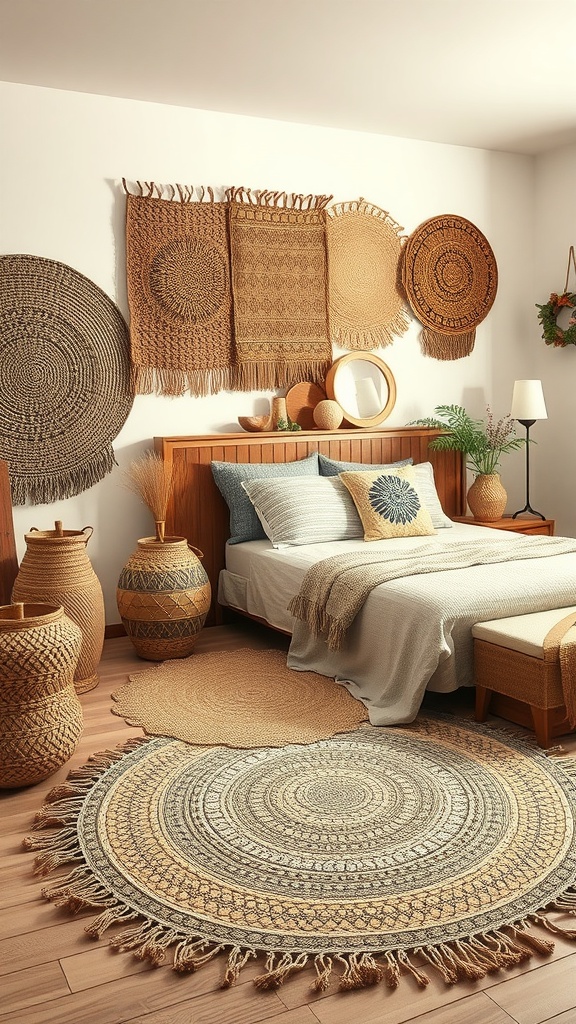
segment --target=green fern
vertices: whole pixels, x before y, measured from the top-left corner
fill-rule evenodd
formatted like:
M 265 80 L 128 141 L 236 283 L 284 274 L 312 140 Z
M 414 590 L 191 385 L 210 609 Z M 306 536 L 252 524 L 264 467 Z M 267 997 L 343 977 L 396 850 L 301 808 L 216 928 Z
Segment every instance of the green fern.
M 416 420 L 414 424 L 442 430 L 444 432 L 428 444 L 430 448 L 441 451 L 456 450 L 465 454 L 467 467 L 477 475 L 494 473 L 498 471 L 502 455 L 525 446 L 525 439 L 515 436 L 515 422 L 510 416 L 506 416 L 495 422 L 489 406 L 487 410 L 488 415 L 486 424 L 481 420 L 474 420 L 461 405 L 440 405 L 435 408 L 435 416 Z

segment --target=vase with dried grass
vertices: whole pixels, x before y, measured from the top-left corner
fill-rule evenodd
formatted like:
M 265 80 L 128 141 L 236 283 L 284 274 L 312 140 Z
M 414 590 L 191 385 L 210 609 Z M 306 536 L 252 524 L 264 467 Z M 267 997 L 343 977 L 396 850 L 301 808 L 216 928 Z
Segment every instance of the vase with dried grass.
M 117 605 L 124 627 L 139 656 L 147 660 L 159 661 L 187 657 L 192 653 L 210 607 L 211 589 L 207 574 L 201 562 L 204 554 L 182 537 L 165 536 L 166 513 L 173 483 L 171 470 L 156 452 L 149 452 L 132 463 L 124 475 L 124 482 L 150 510 L 155 522 L 155 536 L 139 539 L 135 550 L 120 573 L 117 589 Z

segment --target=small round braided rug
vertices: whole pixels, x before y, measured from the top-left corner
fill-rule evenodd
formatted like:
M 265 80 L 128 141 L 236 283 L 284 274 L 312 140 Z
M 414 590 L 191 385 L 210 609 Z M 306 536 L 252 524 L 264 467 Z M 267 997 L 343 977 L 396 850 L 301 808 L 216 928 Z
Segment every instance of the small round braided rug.
M 111 710 L 132 725 L 142 727 L 148 735 L 168 736 L 196 744 L 221 744 L 244 748 L 311 742 L 353 729 L 369 718 L 365 706 L 333 680 L 312 672 L 300 672 L 286 667 L 286 653 L 278 650 L 241 650 L 195 653 L 189 658 L 167 661 L 160 666 L 130 675 L 128 683 L 112 694 L 114 705 Z
M 474 342 L 475 328 L 488 314 L 496 296 L 498 280 L 496 260 L 488 240 L 476 226 L 465 218 L 455 215 L 441 215 L 426 220 L 409 237 L 403 249 L 401 265 L 402 280 L 412 311 L 425 328 L 424 341 L 429 347 L 428 354 L 447 359 L 459 357 L 470 352 Z
M 326 235 L 328 266 L 329 321 L 331 338 L 343 347 L 365 350 L 386 346 L 409 328 L 410 320 L 398 282 L 398 269 L 403 241 L 401 235 L 402 229 L 387 212 L 363 199 L 336 204 L 326 210 Z
M 410 973 L 422 987 L 434 969 L 448 982 L 475 979 L 528 958 L 534 950 L 549 953 L 553 945 L 530 928 L 534 923 L 576 939 L 550 913 L 576 911 L 576 761 L 553 758 L 511 736 L 447 716 L 425 714 L 409 725 L 384 728 L 367 727 L 308 745 L 239 750 L 222 747 L 196 747 L 164 738 L 132 741 L 127 752 L 104 752 L 70 775 L 68 784 L 55 790 L 37 823 L 52 833 L 30 835 L 24 845 L 41 851 L 36 864 L 40 873 L 67 861 L 76 863 L 73 873 L 42 892 L 59 906 L 101 908 L 100 916 L 85 929 L 96 937 L 114 922 L 135 922 L 111 940 L 112 946 L 158 963 L 172 946 L 174 969 L 191 972 L 222 952 L 227 957 L 223 984 L 231 984 L 248 958 L 264 953 L 265 962 L 254 983 L 262 988 L 277 987 L 293 972 L 308 966 L 316 970 L 315 988 L 326 988 L 333 970 L 342 988 L 356 988 L 383 979 L 394 987 L 401 973 Z
M 74 269 L 62 263 L 32 255 L 14 254 L 0 257 L 0 457 L 9 463 L 13 504 L 50 503 L 82 492 L 110 473 L 115 461 L 111 442 L 123 427 L 132 406 L 128 328 L 118 308 L 98 286 Z

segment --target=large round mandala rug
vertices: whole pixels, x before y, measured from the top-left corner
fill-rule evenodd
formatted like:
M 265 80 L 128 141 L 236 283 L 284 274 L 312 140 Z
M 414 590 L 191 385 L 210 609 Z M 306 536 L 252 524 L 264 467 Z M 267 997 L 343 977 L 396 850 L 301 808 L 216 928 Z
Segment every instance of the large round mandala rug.
M 41 873 L 67 861 L 80 862 L 69 877 L 42 891 L 59 906 L 102 909 L 86 930 L 95 937 L 117 921 L 133 922 L 112 940 L 113 946 L 159 963 L 172 947 L 175 970 L 194 970 L 218 954 L 225 954 L 224 985 L 233 983 L 247 958 L 264 952 L 266 961 L 255 983 L 261 987 L 277 986 L 296 969 L 316 967 L 315 987 L 326 988 L 333 968 L 343 988 L 355 988 L 384 979 L 393 987 L 405 971 L 425 986 L 429 969 L 437 969 L 447 982 L 479 977 L 553 947 L 529 929 L 536 922 L 555 932 L 562 926 L 548 912 L 576 913 L 576 761 L 546 755 L 511 736 L 447 716 L 425 715 L 410 725 L 387 728 L 361 727 L 356 731 L 310 744 L 246 750 L 198 747 L 165 738 L 132 741 L 124 749 L 94 756 L 88 765 L 72 773 L 68 784 L 53 791 L 37 822 L 51 833 L 30 835 L 24 845 L 40 850 L 36 866 Z

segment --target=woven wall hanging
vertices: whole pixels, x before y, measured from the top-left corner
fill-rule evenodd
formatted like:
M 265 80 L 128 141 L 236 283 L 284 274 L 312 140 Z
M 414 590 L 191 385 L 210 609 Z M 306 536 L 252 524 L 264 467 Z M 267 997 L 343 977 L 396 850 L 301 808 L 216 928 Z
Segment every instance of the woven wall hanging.
M 480 230 L 465 218 L 455 215 L 441 215 L 423 222 L 409 237 L 403 249 L 401 264 L 402 281 L 412 310 L 423 326 L 421 342 L 424 353 L 438 359 L 446 360 L 457 359 L 470 354 L 474 346 L 476 326 L 488 315 L 496 295 L 498 279 L 496 260 L 489 243 Z
M 9 463 L 13 504 L 49 503 L 81 493 L 108 474 L 115 463 L 112 442 L 124 424 L 132 406 L 128 330 L 119 309 L 105 293 L 90 280 L 68 265 L 48 259 L 24 254 L 0 256 L 0 457 Z
M 192 395 L 201 396 L 237 388 L 232 326 L 232 304 L 226 202 L 214 202 L 214 191 L 209 189 L 136 182 L 141 194 L 132 196 L 123 178 L 124 188 L 127 194 L 126 235 L 127 282 L 130 313 L 131 353 L 136 394 L 182 395 L 187 389 Z
M 337 204 L 327 210 L 326 229 L 328 261 L 328 293 L 329 321 L 331 338 L 345 348 L 368 350 L 387 345 L 409 328 L 410 320 L 398 282 L 398 272 L 403 240 L 401 236 L 402 229 L 385 211 L 362 199 Z
M 328 329 L 325 207 L 332 196 L 304 196 L 284 193 L 256 192 L 241 188 L 229 189 L 230 207 L 230 238 L 236 354 L 241 391 L 289 386 L 302 379 L 321 384 L 331 363 L 332 355 Z

